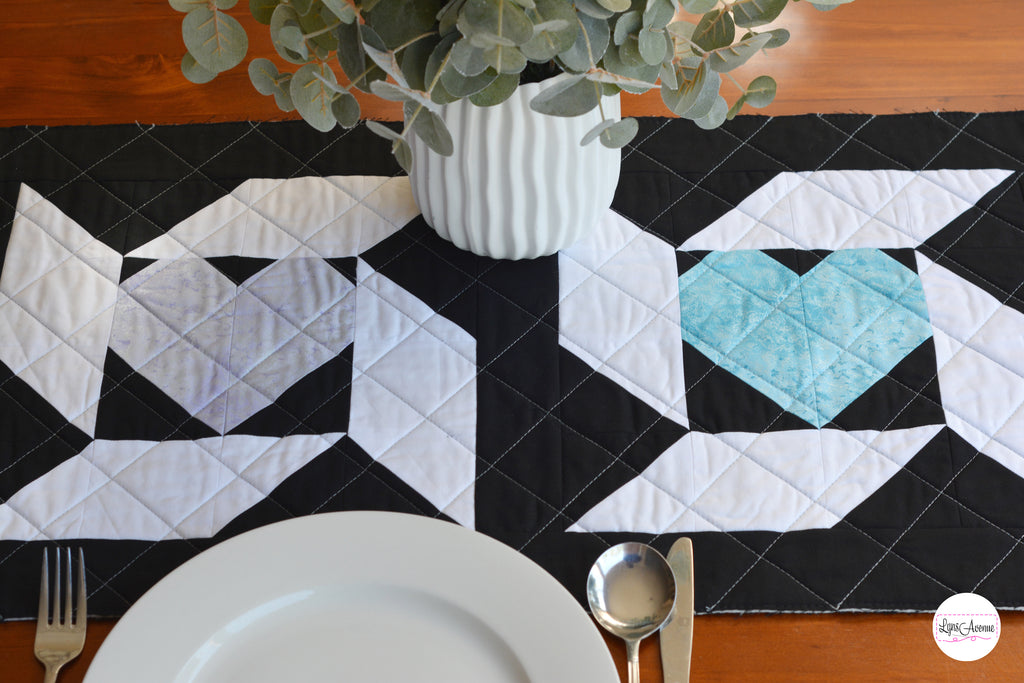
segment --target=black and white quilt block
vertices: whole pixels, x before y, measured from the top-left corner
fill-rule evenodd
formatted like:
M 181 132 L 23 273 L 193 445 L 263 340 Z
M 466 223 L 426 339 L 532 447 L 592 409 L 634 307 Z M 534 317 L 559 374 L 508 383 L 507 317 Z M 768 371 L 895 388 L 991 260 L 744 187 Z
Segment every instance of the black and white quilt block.
M 560 254 L 560 344 L 688 431 L 637 476 L 584 514 L 569 531 L 666 533 L 763 530 L 780 532 L 832 527 L 878 489 L 936 437 L 945 424 L 983 452 L 1020 475 L 1021 445 L 1012 440 L 1024 382 L 1011 339 L 1020 339 L 1019 314 L 914 250 L 1011 175 L 1009 170 L 831 171 L 781 173 L 677 248 L 612 214 L 589 240 Z M 877 387 L 892 384 L 905 403 L 882 394 Z M 856 406 L 873 391 L 883 397 L 880 404 Z M 909 372 L 899 369 L 908 357 L 919 367 Z M 941 398 L 927 388 L 937 376 Z
M 236 190 L 124 256 L 97 240 L 26 185 L 21 192 L 2 278 L 4 334 L 0 340 L 0 360 L 90 438 L 88 447 L 24 486 L 0 506 L 3 538 L 126 538 L 155 540 L 210 537 L 345 435 L 452 518 L 473 527 L 473 485 L 475 474 L 475 343 L 469 335 L 358 258 L 417 215 L 406 178 L 354 177 L 245 181 Z M 150 439 L 139 438 L 128 414 L 105 420 L 102 411 L 118 411 L 115 387 L 103 378 L 107 361 L 128 368 L 176 406 L 188 424 L 167 425 Z M 300 417 L 282 423 L 281 434 L 266 434 L 280 396 L 348 352 L 340 379 L 321 389 L 323 402 L 344 391 L 343 412 L 318 417 L 315 431 Z
M 17 590 L 38 572 L 38 546 L 57 541 L 86 545 L 97 611 L 116 615 L 175 566 L 227 537 L 280 519 L 332 510 L 381 509 L 436 516 L 489 534 L 536 560 L 582 599 L 584 573 L 600 551 L 619 540 L 642 539 L 665 551 L 678 535 L 692 536 L 697 554 L 697 611 L 932 609 L 953 591 L 977 590 L 1001 606 L 1024 606 L 1018 578 L 1024 563 L 1024 360 L 1024 204 L 1019 117 L 740 117 L 713 134 L 648 119 L 639 143 L 625 150 L 617 200 L 591 235 L 554 257 L 502 263 L 463 252 L 440 239 L 417 213 L 409 186 L 375 138 L 355 130 L 330 141 L 292 124 L 97 129 L 95 145 L 66 130 L 7 132 L 13 151 L 0 158 L 3 261 L 0 284 L 0 616 L 30 616 L 35 607 Z

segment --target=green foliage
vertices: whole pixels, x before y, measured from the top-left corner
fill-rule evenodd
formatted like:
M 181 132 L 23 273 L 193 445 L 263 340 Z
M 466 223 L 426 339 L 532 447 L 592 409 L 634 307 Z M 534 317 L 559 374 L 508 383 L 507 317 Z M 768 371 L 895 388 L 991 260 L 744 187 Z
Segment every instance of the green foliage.
M 784 45 L 791 36 L 785 28 L 762 28 L 779 18 L 789 0 L 248 0 L 248 11 L 268 30 L 278 61 L 296 66 L 283 72 L 264 54 L 250 61 L 248 73 L 257 92 L 272 97 L 283 111 L 295 110 L 312 126 L 324 132 L 339 124 L 350 128 L 360 121 L 360 108 L 353 89 L 403 103 L 406 124 L 399 130 L 370 120 L 367 128 L 390 141 L 398 162 L 407 170 L 412 163 L 408 137 L 414 134 L 438 154 L 453 154 L 452 137 L 438 114 L 438 106 L 465 98 L 477 106 L 493 106 L 513 95 L 528 64 L 548 64 L 563 73 L 531 100 L 531 108 L 546 115 L 574 117 L 600 106 L 602 95 L 658 89 L 668 110 L 710 129 L 735 116 L 744 106 L 765 107 L 775 98 L 776 81 L 761 75 L 743 87 L 728 73 L 762 52 Z M 173 9 L 184 14 L 181 33 L 187 51 L 180 64 L 185 77 L 203 84 L 243 62 L 249 45 L 245 29 L 229 12 L 238 0 L 167 0 Z M 581 145 L 598 141 L 613 149 L 629 144 L 639 129 L 635 119 L 611 120 L 603 118 L 581 141 Z M 823 12 L 853 0 L 805 0 Z M 740 92 L 728 102 L 721 91 L 728 81 Z M 688 12 L 695 20 L 676 20 L 680 10 Z

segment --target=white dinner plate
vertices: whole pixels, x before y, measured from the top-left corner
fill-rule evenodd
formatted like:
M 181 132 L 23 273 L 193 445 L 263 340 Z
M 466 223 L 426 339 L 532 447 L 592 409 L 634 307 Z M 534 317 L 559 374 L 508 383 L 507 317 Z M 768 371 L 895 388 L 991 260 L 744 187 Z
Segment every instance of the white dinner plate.
M 619 683 L 609 651 L 592 620 L 565 588 L 533 561 L 498 541 L 455 524 L 413 515 L 376 512 L 343 512 L 308 516 L 262 527 L 220 543 L 169 573 L 130 608 L 106 638 L 85 676 L 86 683 L 197 683 L 313 681 L 353 683 L 526 683 Z

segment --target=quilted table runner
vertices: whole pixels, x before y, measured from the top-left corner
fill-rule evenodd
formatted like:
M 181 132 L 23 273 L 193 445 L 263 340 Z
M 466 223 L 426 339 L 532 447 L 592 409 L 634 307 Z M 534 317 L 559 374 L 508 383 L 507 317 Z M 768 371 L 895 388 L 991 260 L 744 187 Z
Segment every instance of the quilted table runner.
M 42 547 L 58 543 L 85 547 L 93 613 L 118 616 L 166 573 L 219 541 L 267 523 L 327 511 L 377 509 L 435 516 L 491 535 L 537 561 L 582 600 L 588 566 L 609 544 L 636 538 L 665 551 L 681 535 L 694 539 L 697 611 L 933 610 L 953 592 L 976 591 L 1003 609 L 1024 605 L 1024 114 L 940 114 L 895 116 L 741 117 L 710 133 L 677 120 L 647 119 L 627 149 L 612 209 L 583 241 L 555 256 L 512 263 L 476 257 L 441 240 L 424 222 L 386 146 L 362 127 L 324 135 L 296 123 L 5 129 L 0 139 L 0 616 L 33 617 Z

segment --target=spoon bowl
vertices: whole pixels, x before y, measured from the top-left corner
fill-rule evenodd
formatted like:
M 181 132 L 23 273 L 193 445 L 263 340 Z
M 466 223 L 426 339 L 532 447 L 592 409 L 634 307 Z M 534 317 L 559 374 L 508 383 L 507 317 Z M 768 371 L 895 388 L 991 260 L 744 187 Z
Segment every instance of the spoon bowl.
M 596 560 L 589 573 L 587 583 L 587 597 L 593 616 L 602 627 L 626 641 L 629 683 L 639 683 L 638 649 L 640 641 L 660 628 L 669 619 L 675 602 L 676 588 L 673 572 L 667 560 L 653 548 L 643 543 L 629 542 L 610 547 Z

